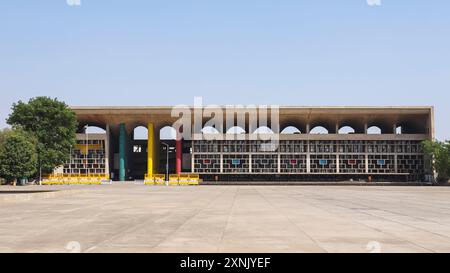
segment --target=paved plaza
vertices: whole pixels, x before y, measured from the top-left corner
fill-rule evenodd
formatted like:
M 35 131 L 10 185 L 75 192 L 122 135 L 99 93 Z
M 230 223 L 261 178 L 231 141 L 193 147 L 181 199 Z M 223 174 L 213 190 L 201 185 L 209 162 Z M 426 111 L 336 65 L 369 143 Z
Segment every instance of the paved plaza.
M 450 252 L 450 187 L 398 187 L 332 186 L 193 186 L 179 187 L 147 186 L 128 183 L 121 184 L 94 186 L 43 186 L 15 187 L 20 190 L 53 190 L 65 194 L 25 193 L 17 194 L 22 196 L 34 195 L 34 198 L 1 199 L 1 197 L 16 195 L 6 192 L 13 187 L 0 187 L 0 252 L 210 252 L 430 252 Z

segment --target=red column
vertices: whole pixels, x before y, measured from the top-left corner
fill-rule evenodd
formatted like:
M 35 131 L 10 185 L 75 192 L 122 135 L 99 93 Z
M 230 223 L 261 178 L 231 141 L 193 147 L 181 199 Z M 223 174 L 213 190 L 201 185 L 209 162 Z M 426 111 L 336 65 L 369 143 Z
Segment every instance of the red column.
M 182 141 L 181 137 L 177 137 L 176 144 L 176 174 L 181 174 L 182 164 Z

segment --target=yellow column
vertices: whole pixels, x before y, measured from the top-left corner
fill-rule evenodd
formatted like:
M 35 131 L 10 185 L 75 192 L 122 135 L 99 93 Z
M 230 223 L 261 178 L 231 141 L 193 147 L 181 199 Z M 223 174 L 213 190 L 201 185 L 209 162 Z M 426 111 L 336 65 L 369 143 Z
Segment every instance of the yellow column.
M 147 177 L 152 177 L 153 175 L 154 165 L 153 161 L 154 157 L 154 127 L 153 123 L 148 123 L 148 135 L 147 154 Z

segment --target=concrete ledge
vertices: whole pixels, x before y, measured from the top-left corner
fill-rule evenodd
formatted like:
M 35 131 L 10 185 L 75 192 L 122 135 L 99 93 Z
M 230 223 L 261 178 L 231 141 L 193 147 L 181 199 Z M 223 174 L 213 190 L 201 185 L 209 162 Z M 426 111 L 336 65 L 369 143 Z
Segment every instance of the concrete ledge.
M 215 182 L 208 181 L 204 182 L 201 182 L 200 185 L 253 185 L 276 186 L 431 186 L 434 184 L 423 182 L 370 182 L 372 183 L 364 182 L 352 182 L 348 181 L 338 182 L 313 182 L 315 181 L 306 182 L 298 181 L 300 182 L 292 181 L 277 182 L 265 181 L 229 181 Z
M 53 198 L 57 197 L 66 196 L 89 192 L 91 190 L 85 189 L 43 189 L 37 190 L 29 190 L 25 189 L 15 190 L 5 190 L 9 193 L 4 193 L 0 194 L 0 203 L 21 202 Z M 0 187 L 0 191 L 2 190 Z

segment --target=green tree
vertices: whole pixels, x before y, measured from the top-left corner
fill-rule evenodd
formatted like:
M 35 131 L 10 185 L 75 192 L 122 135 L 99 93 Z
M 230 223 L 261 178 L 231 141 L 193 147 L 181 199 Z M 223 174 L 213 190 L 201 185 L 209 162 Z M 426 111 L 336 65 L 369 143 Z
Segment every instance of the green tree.
M 26 103 L 20 101 L 12 105 L 12 112 L 7 120 L 8 123 L 14 127 L 19 126 L 29 133 L 35 136 L 37 140 L 38 163 L 44 173 L 51 173 L 57 167 L 65 163 L 70 157 L 70 149 L 74 146 L 76 139 L 77 120 L 74 112 L 63 102 L 47 97 L 37 97 L 31 99 Z
M 432 159 L 432 163 L 433 169 L 437 172 L 438 176 L 437 178 L 438 182 L 448 182 L 450 175 L 450 142 L 448 141 L 444 142 L 427 140 L 423 142 L 423 146 L 425 153 L 429 155 Z
M 0 150 L 3 145 L 6 134 L 8 129 L 2 129 L 4 130 L 0 130 Z M 0 173 L 0 185 L 2 185 L 3 184 L 5 180 L 1 175 Z
M 16 129 L 11 131 L 4 131 L 1 133 L 0 154 L 0 177 L 2 177 L 9 181 L 19 178 L 25 178 L 30 177 L 36 173 L 37 169 L 37 164 L 36 139 L 31 135 L 20 129 Z
M 2 129 L 4 130 L 0 130 L 0 147 L 1 147 L 7 134 L 10 130 L 11 129 Z

